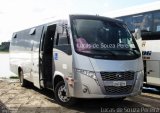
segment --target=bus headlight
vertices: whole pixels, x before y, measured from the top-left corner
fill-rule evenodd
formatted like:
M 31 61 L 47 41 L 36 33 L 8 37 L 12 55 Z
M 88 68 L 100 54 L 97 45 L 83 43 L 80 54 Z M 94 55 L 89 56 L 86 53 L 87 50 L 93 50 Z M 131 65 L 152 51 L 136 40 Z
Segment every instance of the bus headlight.
M 142 70 L 137 72 L 137 76 L 139 77 L 144 75 L 144 71 Z
M 137 74 L 137 80 L 141 81 L 142 82 L 143 82 L 144 76 L 144 71 L 142 70 L 140 71 L 138 71 Z
M 95 80 L 98 85 L 98 79 L 97 81 L 96 73 L 94 71 L 90 71 L 81 69 L 75 69 L 76 71 L 77 72 L 87 76 Z
M 136 76 L 136 81 L 134 87 L 133 92 L 136 92 L 134 93 L 139 92 L 140 93 L 142 89 L 143 85 L 144 71 L 142 70 L 137 72 L 136 71 L 137 78 Z

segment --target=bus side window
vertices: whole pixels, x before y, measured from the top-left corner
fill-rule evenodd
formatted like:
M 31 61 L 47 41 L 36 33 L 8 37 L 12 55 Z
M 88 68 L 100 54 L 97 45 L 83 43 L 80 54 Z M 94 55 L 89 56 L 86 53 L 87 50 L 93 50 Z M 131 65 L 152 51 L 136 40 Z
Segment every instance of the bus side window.
M 61 33 L 57 33 L 56 40 L 55 48 L 56 48 L 68 54 L 69 55 L 71 55 L 71 48 L 69 36 L 68 34 L 69 34 L 67 29 L 63 29 L 65 30 Z
M 153 21 L 153 31 L 155 32 L 159 32 L 160 30 L 160 12 L 156 12 L 154 13 L 153 14 L 154 18 Z
M 68 41 L 67 36 L 63 34 L 60 34 L 59 38 L 58 45 L 68 45 L 69 44 Z

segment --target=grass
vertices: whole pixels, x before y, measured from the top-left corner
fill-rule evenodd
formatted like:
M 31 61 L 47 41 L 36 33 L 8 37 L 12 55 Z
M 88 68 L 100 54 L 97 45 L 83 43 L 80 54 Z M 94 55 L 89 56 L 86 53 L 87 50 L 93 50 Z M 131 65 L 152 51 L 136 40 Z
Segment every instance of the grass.
M 20 77 L 16 76 L 10 76 L 10 79 L 18 79 Z
M 5 53 L 3 54 L 8 53 L 10 52 L 8 51 L 0 51 L 0 55 L 1 54 Z

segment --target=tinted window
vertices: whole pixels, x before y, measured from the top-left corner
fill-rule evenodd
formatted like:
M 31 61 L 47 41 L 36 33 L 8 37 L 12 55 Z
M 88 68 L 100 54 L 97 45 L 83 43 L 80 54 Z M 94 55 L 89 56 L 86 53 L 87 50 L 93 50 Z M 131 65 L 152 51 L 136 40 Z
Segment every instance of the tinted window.
M 61 29 L 59 32 L 57 28 L 57 33 L 55 38 L 56 38 L 55 44 L 54 48 L 58 49 L 69 55 L 71 55 L 72 54 L 70 42 L 68 30 L 68 27 L 64 27 L 58 26 L 62 28 L 59 29 Z
M 133 59 L 138 57 L 140 56 L 136 54 L 140 52 L 139 51 L 129 31 L 126 26 L 122 23 L 118 22 L 110 21 L 106 19 L 100 19 L 102 18 L 96 19 L 86 19 L 81 18 L 83 19 L 75 19 L 72 21 L 73 29 L 72 34 L 73 32 L 74 43 L 76 51 L 81 54 L 87 55 L 93 57 L 99 55 L 97 56 L 102 58 L 117 59 L 124 59 L 129 58 Z M 112 56 L 116 56 L 116 58 L 114 57 Z
M 134 15 L 133 18 L 133 25 L 135 29 L 139 28 L 140 29 L 143 31 L 151 31 L 152 29 L 152 14 L 148 13 L 149 14 L 144 14 Z
M 128 27 L 130 31 L 134 31 L 133 21 L 132 17 L 123 17 L 124 22 L 125 22 Z
M 66 33 L 61 33 L 63 34 L 59 34 L 59 41 L 58 45 L 64 45 L 69 44 L 68 41 Z
M 155 12 L 157 13 L 153 13 L 153 18 L 154 16 L 153 23 L 153 31 L 160 31 L 160 12 Z
M 69 30 L 65 29 L 61 32 L 63 33 L 58 33 L 57 36 L 57 44 L 60 45 L 66 45 L 70 44 L 68 31 Z

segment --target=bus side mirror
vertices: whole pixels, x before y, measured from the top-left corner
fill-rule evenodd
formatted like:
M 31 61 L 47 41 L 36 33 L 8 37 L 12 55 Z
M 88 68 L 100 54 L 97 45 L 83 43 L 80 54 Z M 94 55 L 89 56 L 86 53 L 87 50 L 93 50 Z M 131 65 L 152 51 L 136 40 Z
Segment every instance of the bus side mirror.
M 139 29 L 135 29 L 135 33 L 134 31 L 133 35 L 136 40 L 141 39 L 141 30 Z

